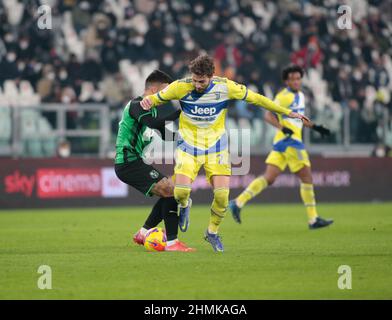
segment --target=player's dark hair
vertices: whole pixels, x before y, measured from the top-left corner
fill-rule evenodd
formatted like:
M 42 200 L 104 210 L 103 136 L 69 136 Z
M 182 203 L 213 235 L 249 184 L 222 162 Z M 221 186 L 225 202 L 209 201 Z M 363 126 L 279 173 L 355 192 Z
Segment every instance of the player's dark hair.
M 282 78 L 284 81 L 288 80 L 290 72 L 291 73 L 296 73 L 296 72 L 300 73 L 301 77 L 302 78 L 304 74 L 304 70 L 298 65 L 290 65 L 283 69 L 282 74 Z
M 146 79 L 145 83 L 145 87 L 147 88 L 154 84 L 158 83 L 160 84 L 167 83 L 169 84 L 174 81 L 173 80 L 171 77 L 164 72 L 160 70 L 154 70 Z
M 205 76 L 212 77 L 215 71 L 214 61 L 213 58 L 205 54 L 199 56 L 190 62 L 189 66 L 189 70 L 190 72 L 199 76 Z

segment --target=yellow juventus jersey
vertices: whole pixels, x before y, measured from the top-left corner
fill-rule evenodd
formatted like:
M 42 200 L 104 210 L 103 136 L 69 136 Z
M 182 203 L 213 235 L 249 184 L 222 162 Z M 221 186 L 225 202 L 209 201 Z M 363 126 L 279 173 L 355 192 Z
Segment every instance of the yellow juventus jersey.
M 227 107 L 229 100 L 244 100 L 252 104 L 260 106 L 277 113 L 287 115 L 291 112 L 291 110 L 280 106 L 269 99 L 248 89 L 246 86 L 239 84 L 226 78 L 214 77 L 204 92 L 198 94 L 193 85 L 190 77 L 175 81 L 161 91 L 156 94 L 149 96 L 153 103 L 153 107 L 157 106 L 171 100 L 179 100 L 182 111 L 179 120 L 179 147 L 189 153 L 196 155 L 222 151 L 227 148 L 227 137 L 225 133 L 225 118 L 227 111 Z
M 286 138 L 285 134 L 280 130 L 278 130 L 275 136 L 273 141 L 274 145 L 274 150 L 279 149 L 279 146 L 292 146 L 298 149 L 303 149 L 302 136 L 302 132 L 303 124 L 302 120 L 298 119 L 288 118 L 287 116 L 278 114 L 278 119 L 280 124 L 285 127 L 289 128 L 294 132 L 290 139 Z M 288 110 L 304 115 L 305 113 L 305 99 L 304 95 L 301 91 L 295 92 L 289 88 L 285 88 L 278 93 L 275 97 L 275 102 Z M 286 140 L 284 144 L 282 140 Z

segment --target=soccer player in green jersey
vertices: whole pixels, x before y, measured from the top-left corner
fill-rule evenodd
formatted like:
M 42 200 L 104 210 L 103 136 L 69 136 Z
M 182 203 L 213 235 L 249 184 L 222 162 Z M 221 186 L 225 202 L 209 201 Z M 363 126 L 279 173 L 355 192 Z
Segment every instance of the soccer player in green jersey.
M 143 151 L 152 141 L 154 128 L 161 133 L 163 138 L 165 138 L 165 122 L 176 120 L 181 112 L 172 106 L 165 108 L 146 111 L 140 106 L 140 102 L 144 97 L 138 97 L 128 102 L 124 109 L 117 136 L 116 143 L 115 172 L 120 180 L 136 189 L 147 196 L 156 196 L 161 197 L 154 206 L 150 214 L 142 228 L 134 235 L 134 242 L 141 245 L 144 243 L 144 239 L 148 229 L 152 228 L 158 225 L 163 219 L 165 223 L 167 242 L 166 251 L 193 251 L 194 249 L 188 247 L 182 242 L 177 239 L 178 227 L 178 205 L 173 196 L 174 186 L 172 180 L 168 178 L 152 166 L 144 162 L 144 156 Z M 147 77 L 145 84 L 145 90 L 143 96 L 154 94 L 165 87 L 172 82 L 171 78 L 160 70 L 156 70 Z

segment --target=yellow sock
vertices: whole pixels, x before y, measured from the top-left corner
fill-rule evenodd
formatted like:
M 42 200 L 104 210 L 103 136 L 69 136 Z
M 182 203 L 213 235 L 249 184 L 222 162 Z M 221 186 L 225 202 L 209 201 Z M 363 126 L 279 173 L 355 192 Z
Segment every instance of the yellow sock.
M 313 223 L 318 215 L 317 213 L 316 206 L 315 196 L 314 191 L 313 184 L 309 184 L 301 183 L 300 190 L 301 197 L 306 209 L 309 221 L 309 223 Z
M 191 187 L 186 185 L 180 185 L 176 184 L 174 188 L 174 197 L 177 202 L 183 207 L 185 207 L 188 205 L 188 201 L 190 196 L 191 191 Z
M 221 187 L 223 188 L 218 188 L 214 189 L 214 197 L 211 208 L 211 214 L 209 223 L 208 230 L 211 233 L 218 233 L 218 230 L 221 223 L 226 214 L 228 204 L 229 196 L 229 188 L 227 188 Z
M 241 208 L 250 200 L 260 193 L 263 190 L 268 186 L 268 183 L 266 179 L 262 176 L 255 179 L 251 182 L 248 186 L 236 199 L 236 204 Z

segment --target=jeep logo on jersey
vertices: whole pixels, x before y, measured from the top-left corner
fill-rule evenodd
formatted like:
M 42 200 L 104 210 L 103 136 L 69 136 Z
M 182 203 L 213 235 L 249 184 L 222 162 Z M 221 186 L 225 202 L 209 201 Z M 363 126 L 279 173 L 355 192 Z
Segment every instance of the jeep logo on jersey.
M 193 107 L 195 108 L 190 110 L 192 114 L 199 115 L 214 115 L 216 112 L 216 107 L 198 107 L 197 105 Z

